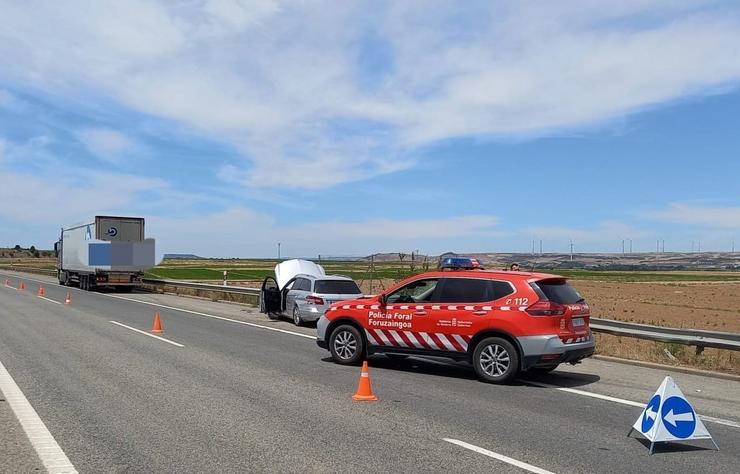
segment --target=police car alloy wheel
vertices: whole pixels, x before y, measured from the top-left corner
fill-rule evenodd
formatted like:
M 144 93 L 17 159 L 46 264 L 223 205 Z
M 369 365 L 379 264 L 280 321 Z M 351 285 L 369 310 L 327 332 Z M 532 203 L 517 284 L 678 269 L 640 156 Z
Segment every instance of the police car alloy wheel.
M 354 326 L 346 325 L 341 325 L 333 331 L 329 339 L 329 346 L 332 357 L 337 363 L 345 365 L 351 365 L 359 363 L 364 354 L 364 342 L 359 332 Z
M 519 365 L 519 359 L 517 351 L 510 342 L 504 339 L 496 337 L 490 337 L 484 339 L 478 343 L 474 352 L 473 359 L 473 363 L 476 373 L 481 380 L 491 383 L 504 383 L 509 381 L 515 377 L 518 371 Z
M 295 325 L 297 326 L 301 326 L 303 322 L 300 315 L 299 310 L 297 305 L 294 305 L 293 310 L 293 320 Z

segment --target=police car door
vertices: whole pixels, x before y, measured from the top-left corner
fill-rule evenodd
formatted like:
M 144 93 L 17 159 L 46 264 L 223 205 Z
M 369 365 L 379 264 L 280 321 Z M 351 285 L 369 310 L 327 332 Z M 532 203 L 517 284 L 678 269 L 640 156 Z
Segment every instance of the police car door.
M 435 341 L 441 350 L 455 352 L 466 352 L 470 341 L 476 333 L 490 326 L 490 316 L 492 309 L 492 301 L 496 298 L 492 280 L 479 278 L 448 277 L 441 279 L 436 293 L 435 315 L 434 321 L 436 325 Z

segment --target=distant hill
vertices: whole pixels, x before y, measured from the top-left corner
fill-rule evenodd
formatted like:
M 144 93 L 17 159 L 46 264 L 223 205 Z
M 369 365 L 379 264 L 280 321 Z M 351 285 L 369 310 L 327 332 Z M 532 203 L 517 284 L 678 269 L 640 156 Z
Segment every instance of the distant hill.
M 508 267 L 511 263 L 519 263 L 523 269 L 578 269 L 603 270 L 740 270 L 740 252 L 703 252 L 685 253 L 671 252 L 649 253 L 581 253 L 573 254 L 572 259 L 570 254 L 554 253 L 535 254 L 529 253 L 459 253 L 458 254 L 476 258 L 486 267 L 492 269 Z M 399 253 L 374 254 L 374 260 L 380 262 L 399 261 Z M 430 256 L 416 255 L 415 259 L 418 263 L 426 258 L 436 263 L 438 256 Z M 410 253 L 403 258 L 407 263 L 411 258 Z
M 55 256 L 53 250 L 45 250 L 35 249 L 37 254 L 36 256 L 33 251 L 29 248 L 0 248 L 0 258 L 9 259 L 34 258 L 51 258 Z
M 164 254 L 164 259 L 171 259 L 192 260 L 198 260 L 203 259 L 205 258 L 192 254 Z

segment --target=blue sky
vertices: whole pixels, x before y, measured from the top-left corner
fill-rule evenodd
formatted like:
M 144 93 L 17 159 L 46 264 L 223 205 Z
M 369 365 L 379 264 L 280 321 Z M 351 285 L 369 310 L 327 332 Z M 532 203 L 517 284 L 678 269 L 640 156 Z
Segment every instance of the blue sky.
M 0 39 L 0 246 L 25 245 L 50 248 L 61 226 L 101 214 L 144 215 L 161 252 L 195 253 L 210 256 L 273 256 L 280 241 L 284 255 L 364 255 L 379 251 L 531 251 L 532 241 L 542 240 L 544 251 L 566 252 L 572 238 L 576 251 L 621 251 L 621 239 L 632 239 L 635 251 L 652 251 L 660 238 L 668 251 L 687 251 L 699 240 L 703 250 L 728 251 L 736 238 L 740 247 L 740 9 L 735 2 L 636 0 L 597 4 L 583 0 L 460 3 L 443 1 L 368 2 L 207 0 L 175 2 L 133 0 L 129 2 L 3 2 Z

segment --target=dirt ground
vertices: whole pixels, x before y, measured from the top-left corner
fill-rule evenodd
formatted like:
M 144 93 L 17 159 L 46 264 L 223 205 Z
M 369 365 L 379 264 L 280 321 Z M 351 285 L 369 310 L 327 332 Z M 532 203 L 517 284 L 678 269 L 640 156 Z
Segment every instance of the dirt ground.
M 591 307 L 593 316 L 661 326 L 702 329 L 731 332 L 740 332 L 740 282 L 660 283 L 656 282 L 622 283 L 587 281 L 571 281 Z

